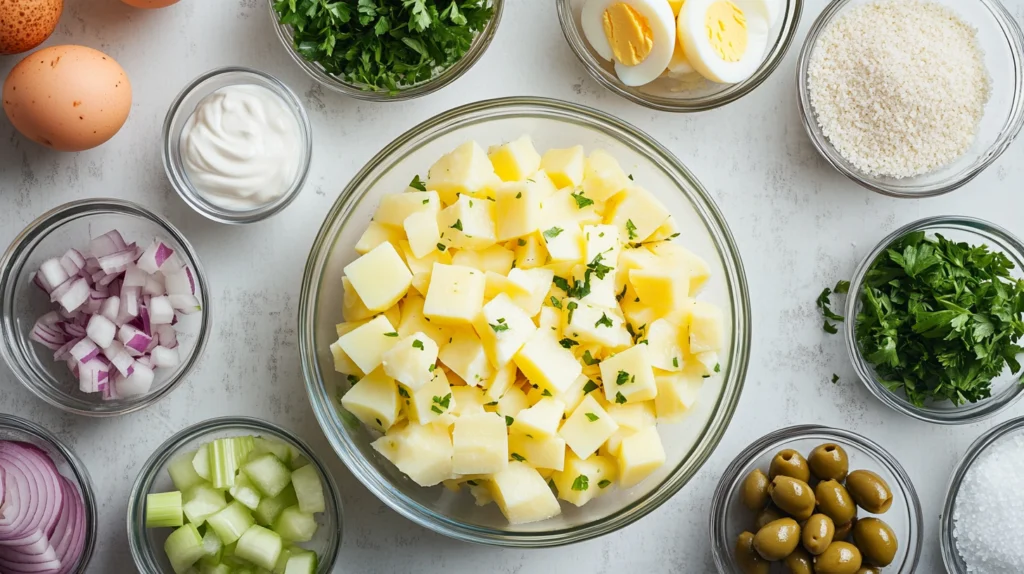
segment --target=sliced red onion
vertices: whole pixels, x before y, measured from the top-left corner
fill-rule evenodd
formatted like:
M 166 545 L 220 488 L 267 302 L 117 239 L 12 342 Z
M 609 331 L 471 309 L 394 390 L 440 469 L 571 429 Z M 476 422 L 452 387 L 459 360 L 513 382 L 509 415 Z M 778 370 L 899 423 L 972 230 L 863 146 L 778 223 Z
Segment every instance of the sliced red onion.
M 75 568 L 84 547 L 86 529 L 85 524 L 85 512 L 82 497 L 75 486 L 66 477 L 60 476 L 64 504 L 51 541 L 61 566 L 56 574 L 64 574 L 69 573 Z
M 58 350 L 67 342 L 67 338 L 66 334 L 58 330 L 54 327 L 37 322 L 30 333 L 29 338 L 43 345 L 52 350 Z
M 63 267 L 58 258 L 52 258 L 43 262 L 40 266 L 39 272 L 47 284 L 52 285 L 60 285 L 69 279 L 71 275 Z
M 79 325 L 75 322 L 69 322 L 63 324 L 63 329 L 69 336 L 77 338 L 82 338 L 87 336 L 87 329 Z

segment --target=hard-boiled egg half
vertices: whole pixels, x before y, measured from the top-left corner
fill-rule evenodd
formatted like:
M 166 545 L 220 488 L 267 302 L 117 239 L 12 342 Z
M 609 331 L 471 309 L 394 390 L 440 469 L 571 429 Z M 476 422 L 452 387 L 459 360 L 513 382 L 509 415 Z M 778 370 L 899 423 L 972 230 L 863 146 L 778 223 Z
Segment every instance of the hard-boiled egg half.
M 730 84 L 741 82 L 753 75 L 761 64 L 767 47 L 771 18 L 770 0 L 684 0 L 677 22 L 677 32 L 687 60 L 702 76 L 714 82 Z
M 584 34 L 600 57 L 613 62 L 617 76 L 626 86 L 640 86 L 652 82 L 668 69 L 676 49 L 676 23 L 672 7 L 668 0 L 587 0 L 582 9 L 581 23 Z

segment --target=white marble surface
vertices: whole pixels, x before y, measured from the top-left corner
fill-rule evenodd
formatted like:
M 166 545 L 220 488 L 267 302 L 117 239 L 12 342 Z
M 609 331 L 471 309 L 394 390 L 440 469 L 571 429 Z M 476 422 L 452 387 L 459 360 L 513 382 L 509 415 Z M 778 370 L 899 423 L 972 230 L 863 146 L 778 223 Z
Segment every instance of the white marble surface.
M 975 438 L 994 423 L 1024 412 L 1023 402 L 988 424 L 945 428 L 912 421 L 876 402 L 855 378 L 839 338 L 824 336 L 813 302 L 822 287 L 844 277 L 878 240 L 903 223 L 932 214 L 972 214 L 1024 235 L 1024 144 L 1019 141 L 977 180 L 949 197 L 918 201 L 888 199 L 855 186 L 820 159 L 800 126 L 794 92 L 796 51 L 824 0 L 809 0 L 796 43 L 775 75 L 751 95 L 723 109 L 694 115 L 671 115 L 649 111 L 610 94 L 589 77 L 563 41 L 552 0 L 511 0 L 493 46 L 473 70 L 439 94 L 402 104 L 365 104 L 324 91 L 295 67 L 272 32 L 265 0 L 185 0 L 170 9 L 147 12 L 132 9 L 115 0 L 68 0 L 58 31 L 47 44 L 76 43 L 98 48 L 115 57 L 127 71 L 135 89 L 131 117 L 122 132 L 101 148 L 76 155 L 51 152 L 20 137 L 5 118 L 0 118 L 0 244 L 6 245 L 22 227 L 44 211 L 73 199 L 107 195 L 134 200 L 169 217 L 195 244 L 209 272 L 216 313 L 215 334 L 199 367 L 175 394 L 145 412 L 107 421 L 65 415 L 34 398 L 0 364 L 0 411 L 36 420 L 66 440 L 88 465 L 99 495 L 101 539 L 90 573 L 126 572 L 132 569 L 124 525 L 128 491 L 146 457 L 170 434 L 188 425 L 214 416 L 243 414 L 266 418 L 291 428 L 324 451 L 341 486 L 347 515 L 338 572 L 537 572 L 544 571 L 686 573 L 713 572 L 707 533 L 708 505 L 719 474 L 740 449 L 769 430 L 797 423 L 825 423 L 858 431 L 879 442 L 902 460 L 915 483 L 924 506 L 926 547 L 919 572 L 940 572 L 937 521 L 947 479 L 955 462 Z M 740 245 L 751 286 L 754 327 L 752 361 L 743 399 L 723 442 L 694 480 L 668 503 L 639 522 L 613 535 L 570 547 L 536 551 L 499 549 L 453 542 L 402 519 L 367 492 L 329 450 L 305 398 L 297 356 L 296 313 L 301 268 L 322 217 L 352 174 L 381 147 L 416 123 L 454 106 L 485 98 L 523 94 L 555 97 L 591 105 L 632 122 L 668 146 L 696 173 L 723 210 Z M 183 203 L 167 183 L 159 157 L 160 125 L 173 96 L 188 80 L 213 67 L 234 64 L 256 67 L 278 76 L 303 97 L 313 122 L 316 151 L 308 187 L 287 211 L 266 223 L 240 228 L 209 223 Z M 1019 21 L 1024 21 L 1024 0 L 1006 0 Z M 5 75 L 18 58 L 0 56 L 0 74 Z M 840 384 L 829 383 L 833 371 L 841 376 Z

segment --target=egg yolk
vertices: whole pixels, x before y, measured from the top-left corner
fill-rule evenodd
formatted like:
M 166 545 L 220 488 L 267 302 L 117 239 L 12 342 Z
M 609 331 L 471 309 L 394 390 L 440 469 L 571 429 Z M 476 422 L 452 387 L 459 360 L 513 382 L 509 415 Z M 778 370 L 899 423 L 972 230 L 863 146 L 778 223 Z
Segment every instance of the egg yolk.
M 633 66 L 640 64 L 648 57 L 653 47 L 653 32 L 645 17 L 636 10 L 627 4 L 620 2 L 609 7 L 603 14 L 603 28 L 616 60 L 624 65 Z
M 729 62 L 736 62 L 740 60 L 747 50 L 748 40 L 748 33 L 746 19 L 742 10 L 728 0 L 721 0 L 712 4 L 708 9 L 705 23 L 710 45 L 722 60 Z

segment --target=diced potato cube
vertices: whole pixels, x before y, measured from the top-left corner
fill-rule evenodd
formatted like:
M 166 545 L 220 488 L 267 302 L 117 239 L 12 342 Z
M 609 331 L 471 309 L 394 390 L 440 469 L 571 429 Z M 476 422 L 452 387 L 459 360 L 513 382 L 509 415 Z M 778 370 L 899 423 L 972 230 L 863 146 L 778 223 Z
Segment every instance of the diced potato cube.
M 403 228 L 399 226 L 386 225 L 377 221 L 371 221 L 362 235 L 355 245 L 355 251 L 361 255 L 367 253 L 378 246 L 382 243 L 389 242 L 396 246 L 401 241 L 405 239 L 405 234 Z
M 453 256 L 452 264 L 470 267 L 483 271 L 491 271 L 506 276 L 512 268 L 515 255 L 512 251 L 500 245 L 493 245 L 481 250 L 460 250 Z
M 543 155 L 541 161 L 541 167 L 547 174 L 558 188 L 575 187 L 583 182 L 585 160 L 583 147 L 578 145 L 567 149 L 549 149 Z
M 615 290 L 615 274 L 613 269 L 600 268 L 600 272 L 591 267 L 581 264 L 574 267 L 570 283 L 577 281 L 582 285 L 587 283 L 589 277 L 590 292 L 580 300 L 599 307 L 612 308 L 618 306 L 617 294 Z
M 511 386 L 500 398 L 496 407 L 496 412 L 503 417 L 515 417 L 523 410 L 530 407 L 526 395 L 520 387 L 516 386 Z M 508 425 L 513 424 L 506 419 Z
M 529 296 L 509 296 L 512 300 L 532 317 L 537 315 L 546 299 L 547 293 L 551 287 L 554 274 L 550 269 L 526 269 L 516 268 L 509 271 L 508 278 L 529 292 Z
M 647 239 L 669 218 L 670 214 L 665 206 L 649 192 L 642 188 L 635 186 L 616 196 L 608 205 L 604 215 L 605 222 L 618 226 L 621 239 L 625 242 L 641 242 Z
M 457 474 L 487 474 L 501 472 L 508 464 L 508 438 L 505 420 L 496 413 L 485 413 L 463 415 L 456 419 L 453 434 L 454 455 L 453 460 L 453 471 Z
M 433 339 L 420 331 L 406 337 L 402 338 L 392 347 L 382 355 L 382 364 L 385 373 L 410 389 L 416 391 L 433 379 L 433 373 L 438 356 L 438 346 Z
M 542 236 L 545 241 L 545 246 L 549 255 L 549 261 L 556 263 L 577 263 L 583 260 L 584 243 L 582 230 L 579 225 L 571 222 L 563 223 L 563 227 L 555 226 L 542 230 Z
M 566 451 L 566 445 L 564 440 L 557 436 L 545 438 L 531 438 L 525 435 L 514 434 L 509 436 L 509 445 L 510 457 L 514 460 L 518 460 L 517 455 L 525 462 L 536 468 L 546 468 L 556 470 L 562 470 Z
M 598 388 L 596 382 L 592 381 L 586 374 L 581 374 L 565 392 L 558 394 L 556 398 L 564 404 L 565 409 L 564 413 L 567 417 L 576 409 L 587 393 Z M 585 388 L 591 390 L 585 392 Z
M 622 440 L 627 437 L 635 434 L 635 430 L 620 427 L 599 449 L 600 454 L 614 458 L 618 456 L 619 449 L 621 445 Z
M 485 402 L 484 391 L 478 387 L 472 386 L 465 385 L 452 387 L 452 398 L 453 404 L 451 408 L 451 413 L 458 417 L 470 415 L 480 414 L 485 412 L 484 406 Z
M 524 182 L 531 190 L 534 196 L 541 200 L 543 200 L 555 194 L 559 189 L 544 170 L 540 169 L 525 179 Z
M 658 227 L 652 235 L 648 237 L 647 242 L 655 242 L 668 241 L 679 235 L 679 229 L 676 221 L 674 217 L 670 216 L 662 225 Z
M 503 183 L 496 191 L 496 236 L 498 241 L 506 241 L 530 235 L 538 230 L 541 223 L 541 214 L 540 205 L 544 198 L 541 194 L 540 188 L 527 182 Z
M 397 337 L 388 335 L 396 332 L 385 316 L 380 315 L 339 338 L 338 344 L 341 348 L 364 373 L 369 373 L 381 365 L 384 353 L 390 349 L 398 341 Z
M 710 269 L 706 261 L 680 245 L 669 242 L 662 242 L 649 245 L 650 251 L 660 258 L 670 261 L 669 265 L 687 269 L 690 277 L 690 296 L 694 296 L 699 293 L 710 277 Z
M 654 399 L 657 393 L 657 389 L 653 371 L 647 351 L 647 345 L 639 344 L 603 360 L 600 365 L 606 400 L 610 403 L 622 404 L 629 402 L 636 402 Z
M 407 292 L 411 284 L 412 275 L 399 254 L 391 243 L 382 243 L 371 251 L 355 260 L 344 268 L 344 273 L 350 281 L 352 286 L 368 310 L 376 312 L 383 311 L 396 304 Z
M 346 392 L 341 401 L 342 406 L 366 425 L 381 431 L 386 431 L 394 424 L 399 414 L 399 395 L 397 386 L 393 378 L 387 375 L 379 368 L 364 377 L 350 389 Z
M 544 265 L 548 255 L 543 242 L 536 233 L 519 239 L 515 251 L 515 268 L 523 270 L 532 269 Z
M 452 335 L 452 328 L 433 321 L 428 321 L 423 314 L 424 298 L 417 293 L 410 293 L 401 303 L 401 311 L 398 332 L 401 337 L 407 337 L 420 331 L 432 339 L 439 348 L 448 343 Z
M 541 157 L 535 148 L 531 139 L 528 135 L 523 135 L 515 140 L 498 146 L 491 146 L 488 151 L 488 156 L 494 168 L 495 173 L 505 182 L 513 182 L 525 179 L 540 168 Z
M 538 328 L 543 330 L 550 331 L 555 335 L 557 339 L 562 339 L 562 334 L 561 326 L 562 322 L 562 312 L 557 308 L 549 306 L 543 306 L 538 317 Z M 563 305 L 562 300 L 559 300 L 559 305 Z
M 373 219 L 380 223 L 402 229 L 405 220 L 411 215 L 418 212 L 426 212 L 435 215 L 440 211 L 441 206 L 438 194 L 433 191 L 422 192 L 414 191 L 402 193 L 384 195 Z
M 491 377 L 494 371 L 487 357 L 483 342 L 472 328 L 459 328 L 452 331 L 450 341 L 441 346 L 439 354 L 440 361 L 469 385 L 480 386 Z
M 653 367 L 667 371 L 678 371 L 682 370 L 683 352 L 679 344 L 681 333 L 680 328 L 667 319 L 658 319 L 649 324 L 645 332 L 645 337 L 648 347 L 648 355 Z
M 441 211 L 438 217 L 438 223 L 441 233 L 441 241 L 451 248 L 480 250 L 493 245 L 496 241 L 495 226 L 494 202 L 466 195 L 461 197 L 453 204 Z
M 723 312 L 715 305 L 701 301 L 696 301 L 691 309 L 690 314 L 689 337 L 689 352 L 695 354 L 707 351 L 717 351 L 721 349 L 724 338 Z
M 681 419 L 697 400 L 704 380 L 702 376 L 685 373 L 656 371 L 656 381 L 658 388 L 658 393 L 655 398 L 654 403 L 658 419 L 668 422 L 676 422 Z
M 347 354 L 341 347 L 340 340 L 331 344 L 330 349 L 332 353 L 334 361 L 334 367 L 336 372 L 361 377 L 364 373 Z M 352 325 L 352 329 L 359 325 L 356 323 L 343 323 L 339 325 Z M 351 328 L 340 334 L 339 337 L 350 331 Z
M 539 227 L 541 230 L 556 226 L 562 226 L 572 221 L 582 226 L 602 223 L 602 217 L 598 211 L 598 204 L 594 203 L 579 191 L 569 188 L 559 190 L 554 194 L 543 200 L 540 207 L 541 215 L 541 223 Z
M 468 141 L 442 157 L 429 169 L 426 185 L 427 189 L 437 191 L 445 205 L 450 205 L 456 202 L 459 194 L 485 194 L 496 187 L 500 182 L 492 164 L 482 147 L 474 141 Z
M 434 249 L 422 257 L 418 257 L 414 254 L 409 241 L 403 240 L 398 244 L 401 253 L 409 269 L 412 273 L 414 277 L 413 281 L 415 287 L 416 276 L 424 272 L 428 278 L 434 263 L 452 264 L 452 257 L 446 246 L 444 251 L 439 250 L 435 244 Z
M 655 406 L 653 401 L 644 401 L 642 402 L 623 404 L 612 404 L 608 406 L 607 411 L 621 428 L 636 431 L 642 430 L 656 424 Z
M 432 321 L 447 324 L 469 324 L 480 313 L 483 303 L 486 282 L 484 273 L 471 268 L 453 265 L 438 264 L 434 265 L 423 309 L 424 315 Z
M 619 478 L 622 488 L 628 488 L 636 485 L 658 468 L 665 462 L 666 456 L 656 427 L 649 427 L 623 439 L 617 457 Z
M 563 335 L 582 344 L 590 343 L 610 347 L 627 346 L 631 343 L 628 332 L 625 327 L 625 320 L 616 307 L 610 308 L 604 308 L 595 306 L 572 299 L 566 299 L 563 308 L 564 323 L 562 327 Z
M 605 201 L 627 188 L 630 184 L 618 161 L 610 154 L 600 149 L 595 149 L 586 160 L 582 185 L 585 194 L 596 201 Z
M 440 241 L 440 231 L 438 226 L 436 214 L 424 211 L 408 216 L 403 225 L 413 254 L 419 259 L 438 251 L 438 245 Z
M 619 426 L 614 420 L 592 395 L 588 394 L 583 399 L 572 414 L 562 425 L 559 434 L 566 442 L 567 446 L 581 459 L 587 459 L 613 434 L 618 430 Z
M 367 308 L 356 292 L 348 277 L 342 277 L 343 293 L 343 307 L 342 312 L 346 321 L 351 322 L 361 321 L 372 317 L 375 313 Z
M 621 302 L 624 304 L 638 298 L 628 281 L 629 273 L 634 269 L 640 269 L 657 268 L 665 263 L 646 248 L 636 248 L 634 249 L 625 249 L 620 252 L 616 269 L 616 285 L 617 293 L 623 293 L 623 288 L 628 286 L 629 296 L 623 295 Z
M 478 484 L 470 486 L 470 492 L 474 499 L 476 506 L 484 506 L 493 503 L 494 500 L 489 487 L 488 484 L 484 484 L 478 483 Z
M 526 288 L 508 278 L 507 275 L 503 275 L 492 271 L 485 271 L 485 300 L 492 299 L 500 294 L 504 294 L 511 298 L 527 298 L 532 294 Z
M 513 361 L 501 368 L 497 369 L 488 381 L 486 381 L 486 391 L 484 397 L 486 403 L 497 403 L 512 386 L 515 382 L 518 372 L 518 370 Z
M 621 246 L 619 239 L 618 228 L 612 225 L 587 225 L 583 227 L 585 243 L 585 250 L 584 259 L 590 265 L 600 256 L 599 262 L 607 266 L 616 267 L 620 258 Z
M 576 456 L 572 451 L 566 454 L 563 471 L 554 473 L 552 479 L 557 489 L 559 498 L 571 503 L 578 507 L 582 506 L 594 498 L 608 491 L 608 489 L 617 478 L 617 468 L 615 460 L 604 455 L 590 456 L 585 461 Z
M 415 391 L 406 390 L 405 394 L 410 396 L 402 399 L 409 403 L 406 407 L 410 420 L 420 424 L 427 424 L 435 422 L 441 416 L 450 412 L 454 398 L 449 398 L 445 404 L 446 397 L 451 397 L 452 390 L 443 369 L 437 368 L 432 372 L 432 377 L 430 381 Z M 402 396 L 402 388 L 398 392 Z
M 647 327 L 660 317 L 654 308 L 648 306 L 639 301 L 631 300 L 624 300 L 621 306 L 625 318 L 632 328 L 634 333 L 639 335 L 646 331 Z
M 565 410 L 565 404 L 553 397 L 544 397 L 534 405 L 518 413 L 510 429 L 511 433 L 524 435 L 539 439 L 555 436 Z
M 425 487 L 438 484 L 452 476 L 452 467 L 453 449 L 451 437 L 446 427 L 432 424 L 413 424 L 397 429 L 392 429 L 389 433 L 373 442 L 371 446 L 394 464 L 401 471 L 418 484 Z
M 558 515 L 561 510 L 560 505 L 544 479 L 536 469 L 525 463 L 515 461 L 508 464 L 506 468 L 494 475 L 491 480 L 492 494 L 501 511 L 511 524 L 521 524 L 540 521 Z
M 481 314 L 475 319 L 473 325 L 483 344 L 487 357 L 496 369 L 501 368 L 511 362 L 514 356 L 537 329 L 530 316 L 510 299 L 508 295 L 500 294 L 483 306 Z
M 662 316 L 682 311 L 689 301 L 689 278 L 685 271 L 677 268 L 660 267 L 656 268 L 633 269 L 629 273 L 629 281 L 642 303 L 654 309 L 656 313 Z
M 552 333 L 538 330 L 525 344 L 514 357 L 515 363 L 531 383 L 557 394 L 565 392 L 582 372 L 582 368 L 571 351 L 560 346 Z

